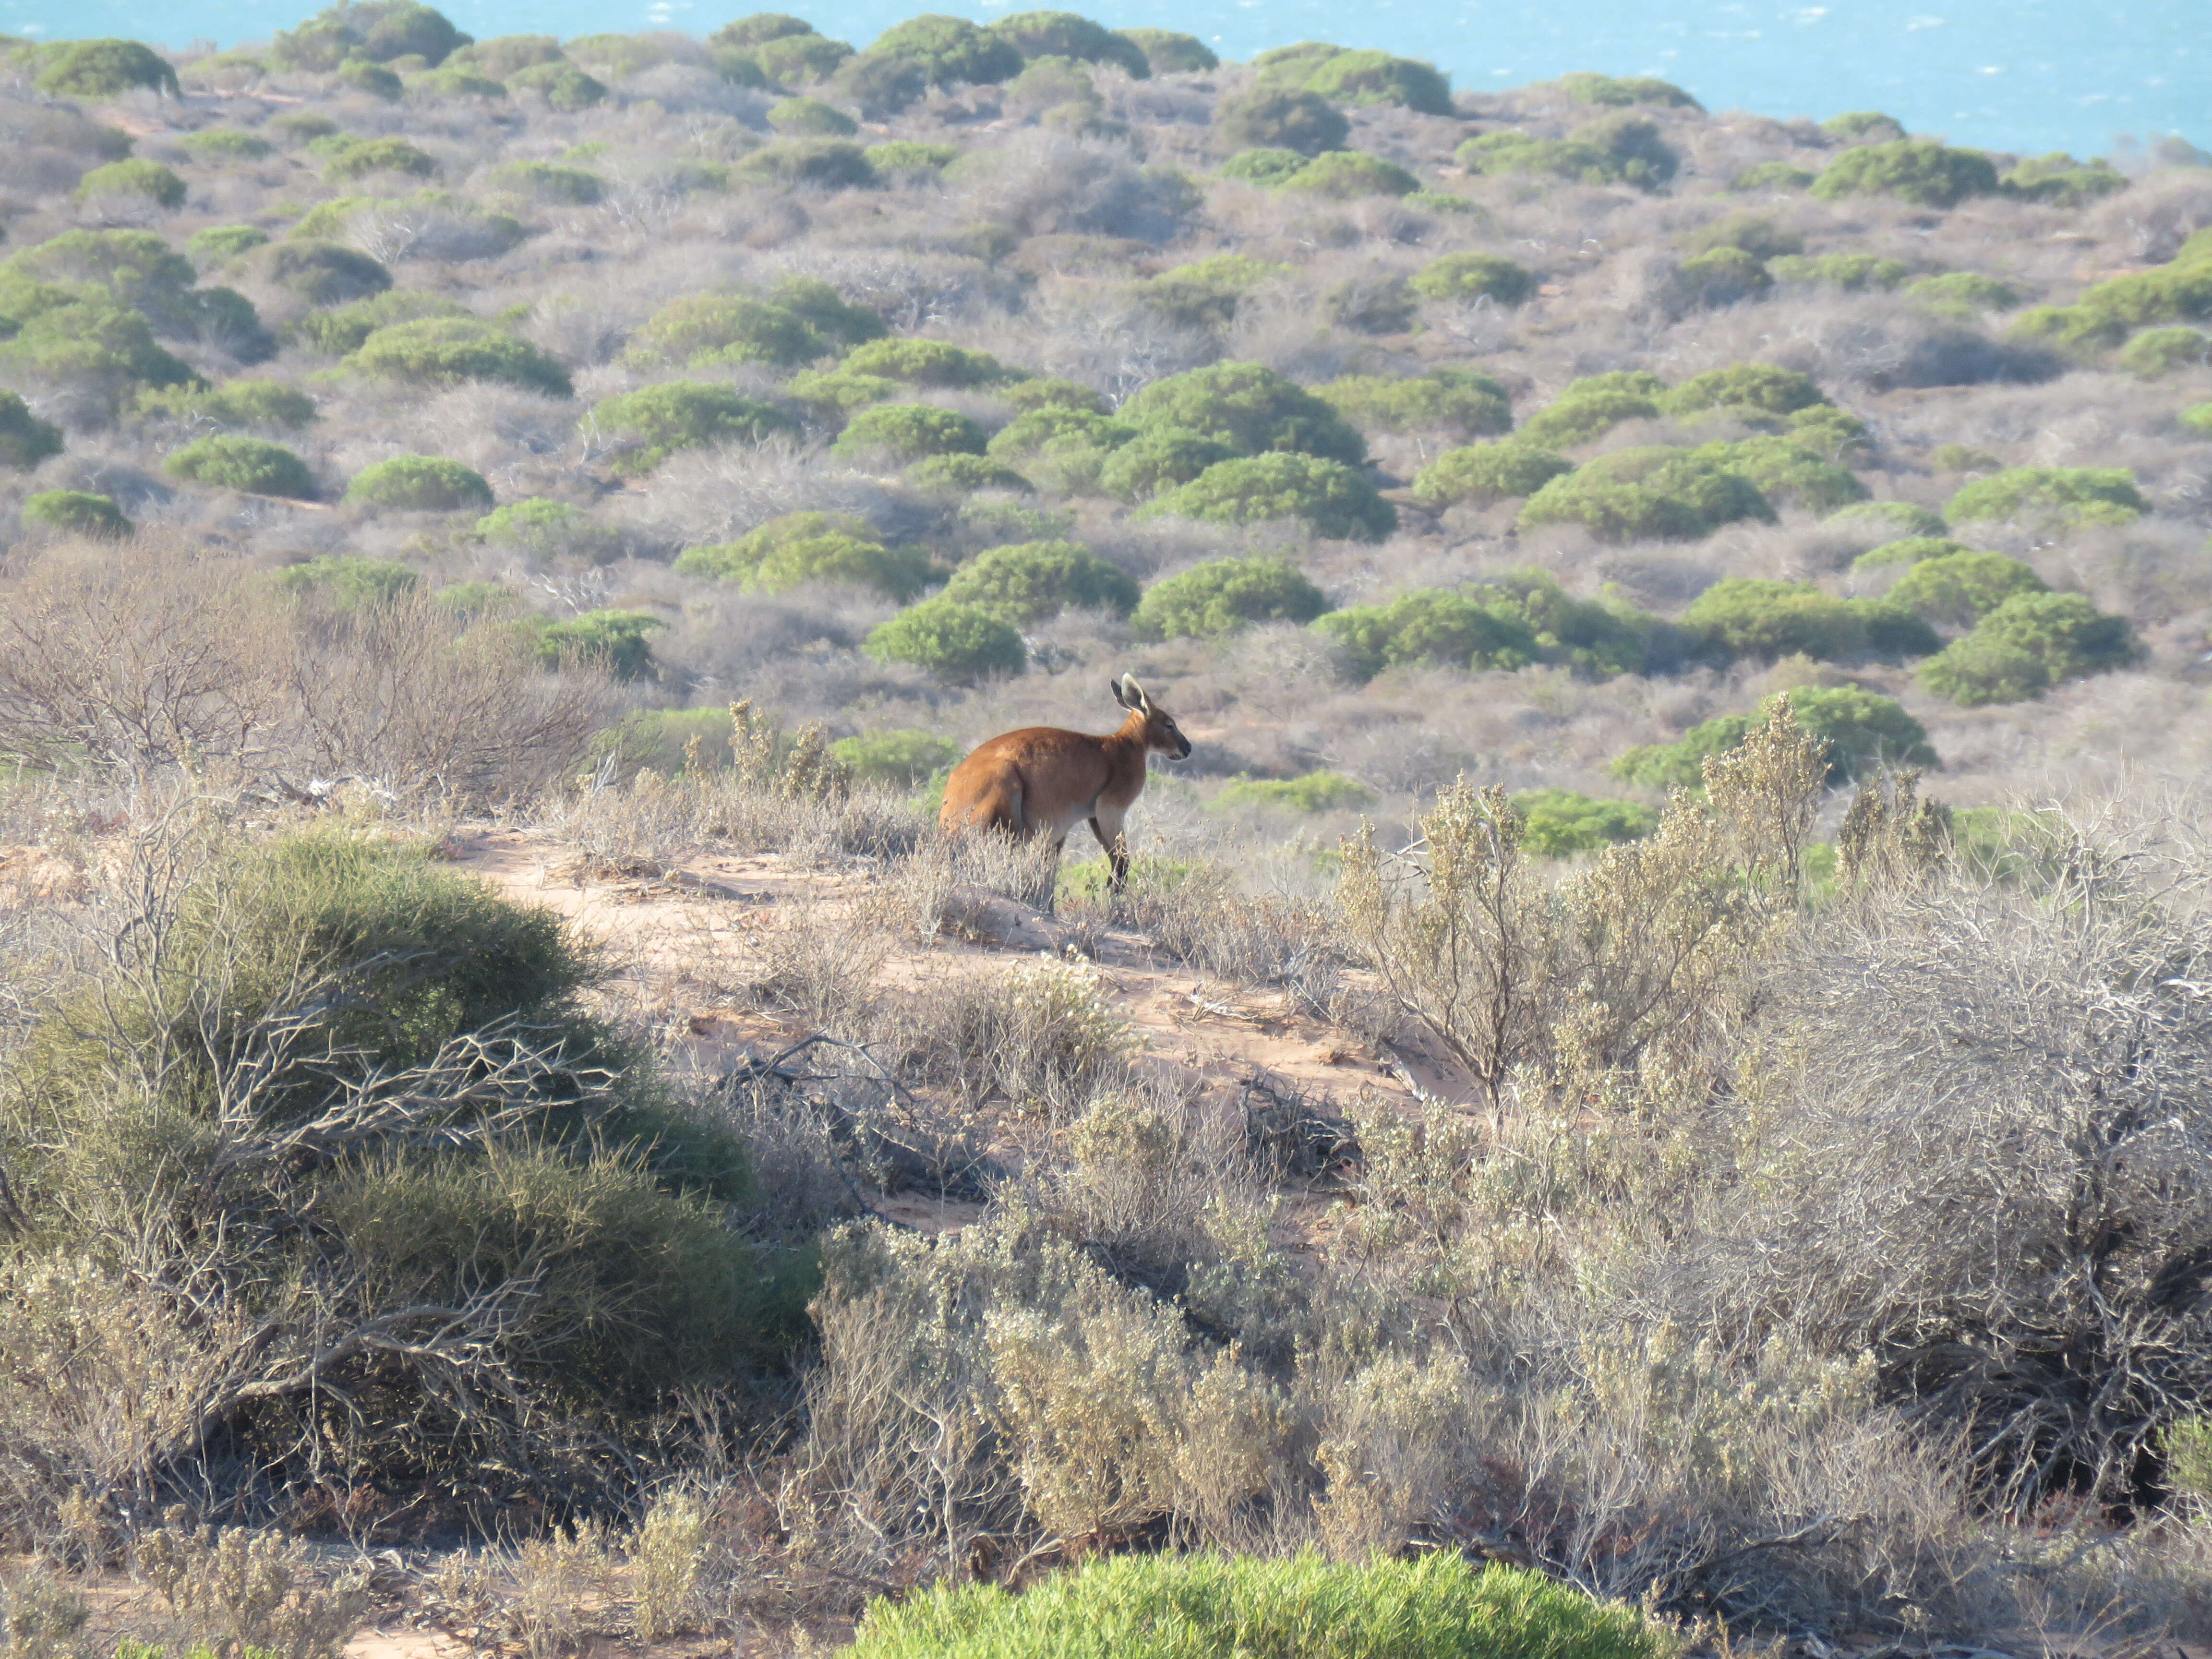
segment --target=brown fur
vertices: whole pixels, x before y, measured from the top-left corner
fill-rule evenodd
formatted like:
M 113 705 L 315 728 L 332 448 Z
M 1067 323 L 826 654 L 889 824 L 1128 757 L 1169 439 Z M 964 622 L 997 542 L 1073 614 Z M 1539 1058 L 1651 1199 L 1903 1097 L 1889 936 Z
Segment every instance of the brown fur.
M 1122 827 L 1127 811 L 1145 787 L 1148 752 L 1155 749 L 1181 759 L 1192 749 L 1170 715 L 1151 702 L 1133 678 L 1126 675 L 1112 687 L 1116 702 L 1129 711 L 1117 731 L 1101 737 L 1051 726 L 1027 728 L 994 737 L 964 758 L 948 778 L 939 824 L 946 835 L 984 828 L 1018 836 L 1047 837 L 1058 850 L 1077 823 L 1086 821 L 1111 862 L 1113 890 L 1122 890 L 1130 863 Z

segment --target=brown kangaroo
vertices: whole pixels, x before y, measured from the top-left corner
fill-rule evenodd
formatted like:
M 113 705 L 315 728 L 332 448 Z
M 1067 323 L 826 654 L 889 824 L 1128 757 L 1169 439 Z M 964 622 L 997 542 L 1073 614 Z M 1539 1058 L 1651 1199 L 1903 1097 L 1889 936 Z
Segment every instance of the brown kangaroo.
M 1078 822 L 1086 821 L 1111 862 L 1113 891 L 1123 890 L 1130 861 L 1122 830 L 1127 812 L 1145 787 L 1148 751 L 1158 750 L 1176 759 L 1188 758 L 1193 748 L 1168 713 L 1152 702 L 1133 676 L 1125 674 L 1112 685 L 1113 696 L 1128 714 L 1116 732 L 1102 737 L 1052 727 L 1025 728 L 998 736 L 979 746 L 956 767 L 947 781 L 939 827 L 947 835 L 975 829 L 997 830 L 1018 836 L 1048 837 L 1057 852 Z

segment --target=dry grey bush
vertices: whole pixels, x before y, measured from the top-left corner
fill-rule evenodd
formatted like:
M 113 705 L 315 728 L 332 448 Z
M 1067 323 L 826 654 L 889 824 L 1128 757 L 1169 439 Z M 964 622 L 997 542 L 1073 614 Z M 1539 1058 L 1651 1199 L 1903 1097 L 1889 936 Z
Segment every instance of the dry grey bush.
M 1126 1020 L 1107 1000 L 1095 970 L 1075 963 L 1043 957 L 991 975 L 945 972 L 919 994 L 886 1009 L 875 1028 L 874 1041 L 915 1083 L 944 1091 L 961 1109 L 970 1111 L 988 1102 L 1003 1102 L 1016 1111 L 1058 1123 L 1073 1120 L 1095 1092 L 1121 1075 L 1133 1042 Z
M 366 1574 L 319 1584 L 305 1545 L 270 1534 L 192 1526 L 189 1510 L 175 1505 L 137 1543 L 133 1558 L 139 1575 L 159 1592 L 180 1624 L 179 1640 L 210 1641 L 222 1651 L 254 1650 L 283 1659 L 337 1659 L 369 1605 Z

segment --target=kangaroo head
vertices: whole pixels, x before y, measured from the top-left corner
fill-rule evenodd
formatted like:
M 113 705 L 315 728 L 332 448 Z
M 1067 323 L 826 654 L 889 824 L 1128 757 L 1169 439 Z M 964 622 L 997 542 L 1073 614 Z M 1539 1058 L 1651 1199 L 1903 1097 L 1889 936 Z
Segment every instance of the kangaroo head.
M 1116 703 L 1145 720 L 1145 740 L 1148 749 L 1158 750 L 1177 760 L 1188 757 L 1193 747 L 1171 715 L 1151 701 L 1133 676 L 1126 673 L 1111 684 Z

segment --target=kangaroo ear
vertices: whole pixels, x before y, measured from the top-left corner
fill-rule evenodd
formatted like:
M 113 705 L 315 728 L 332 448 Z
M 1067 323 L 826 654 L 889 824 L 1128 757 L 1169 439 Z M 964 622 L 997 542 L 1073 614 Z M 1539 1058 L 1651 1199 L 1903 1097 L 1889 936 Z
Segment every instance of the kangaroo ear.
M 1121 700 L 1127 708 L 1150 713 L 1150 706 L 1146 696 L 1133 675 L 1124 673 L 1121 682 Z
M 1118 678 L 1109 682 L 1109 690 L 1117 705 L 1127 707 L 1122 681 Z

